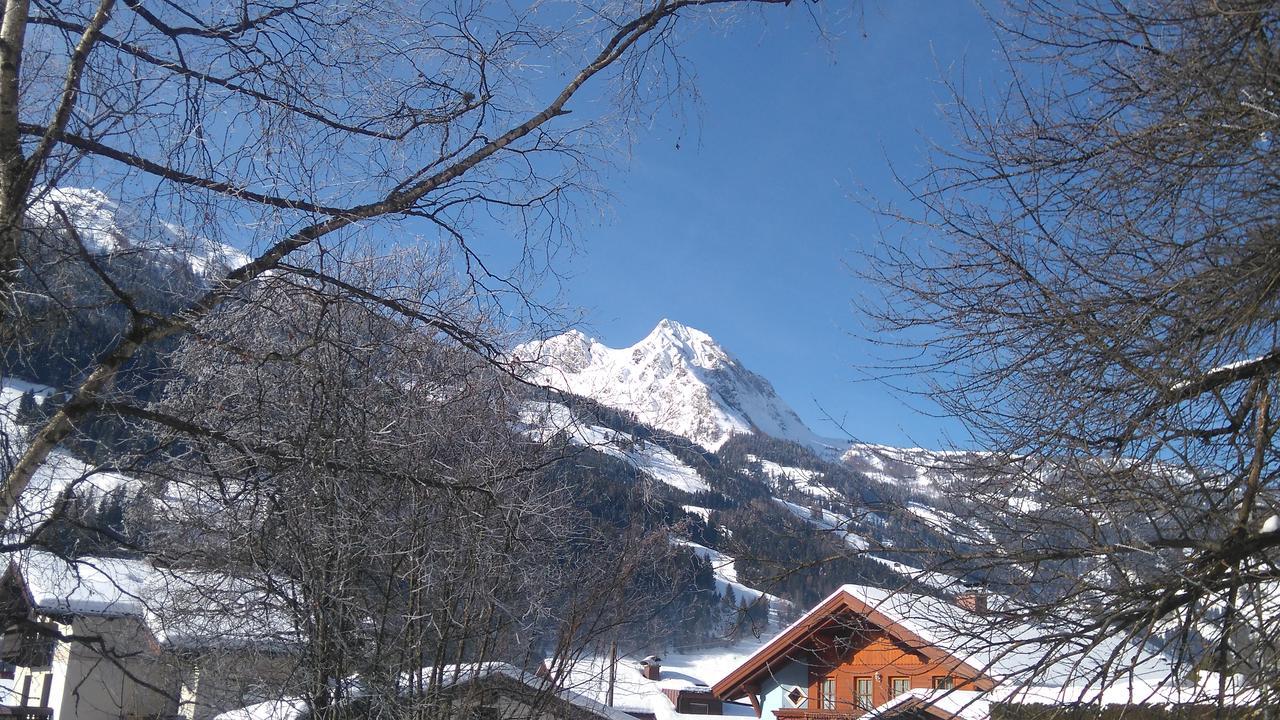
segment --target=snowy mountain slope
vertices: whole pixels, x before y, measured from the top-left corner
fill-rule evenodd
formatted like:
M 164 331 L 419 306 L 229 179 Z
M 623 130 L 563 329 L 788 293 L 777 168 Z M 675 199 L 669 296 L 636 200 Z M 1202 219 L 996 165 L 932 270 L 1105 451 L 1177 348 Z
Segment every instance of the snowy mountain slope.
M 180 256 L 186 260 L 197 275 L 205 276 L 236 268 L 249 262 L 250 258 L 238 250 L 163 221 L 153 226 L 132 215 L 100 190 L 88 188 L 62 187 L 41 189 L 27 211 L 28 220 L 37 225 L 61 232 L 65 230 L 64 214 L 90 253 L 103 255 L 135 250 L 144 250 Z
M 19 500 L 7 529 L 12 538 L 24 539 L 51 516 L 67 492 L 104 494 L 132 481 L 125 476 L 89 465 L 59 450 L 53 452 L 37 472 Z M 51 388 L 12 378 L 4 378 L 0 386 L 0 438 L 6 441 L 5 451 L 11 461 L 19 457 L 26 447 L 25 428 L 17 423 L 19 402 L 24 393 L 30 391 L 41 402 L 54 393 Z
M 930 450 L 918 448 L 901 448 L 856 442 L 847 448 L 840 458 L 845 465 L 875 480 L 891 484 L 897 484 L 928 493 L 936 493 L 940 485 L 965 469 L 965 465 L 978 457 L 975 453 Z
M 708 490 L 708 486 L 695 469 L 688 466 L 668 450 L 655 443 L 639 440 L 623 432 L 584 422 L 577 419 L 566 406 L 555 403 L 529 403 L 522 409 L 521 418 L 526 433 L 543 442 L 557 433 L 565 433 L 572 443 L 593 449 L 624 461 L 653 478 L 677 489 L 692 493 Z
M 857 526 L 853 519 L 832 511 L 819 508 L 812 509 L 775 497 L 775 502 L 786 508 L 789 512 L 806 521 L 820 530 L 831 533 L 855 550 L 867 550 L 871 545 L 863 536 L 848 531 L 848 528 Z
M 689 439 L 714 451 L 733 435 L 759 432 L 800 443 L 824 455 L 834 455 L 840 444 L 820 437 L 807 426 L 765 378 L 751 371 L 704 332 L 664 318 L 646 338 L 627 348 L 610 348 L 576 330 L 544 340 L 518 346 L 512 354 L 526 365 L 531 379 L 554 388 L 596 400 L 602 404 L 631 411 L 648 425 Z
M 728 588 L 732 588 L 737 598 L 748 602 L 756 602 L 762 595 L 771 603 L 787 603 L 788 601 L 744 584 L 739 581 L 735 565 L 735 558 L 687 539 L 672 539 L 673 543 L 688 548 L 698 556 L 710 563 L 716 581 L 718 594 L 724 595 Z M 778 609 L 771 606 L 771 614 L 776 615 Z M 771 622 L 777 627 L 776 617 L 771 617 Z

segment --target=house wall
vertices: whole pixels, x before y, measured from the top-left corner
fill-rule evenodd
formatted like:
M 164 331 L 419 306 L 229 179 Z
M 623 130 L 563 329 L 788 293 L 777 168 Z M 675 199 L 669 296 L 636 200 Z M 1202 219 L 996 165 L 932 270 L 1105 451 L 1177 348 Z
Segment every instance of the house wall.
M 839 711 L 854 714 L 863 712 L 857 703 L 857 680 L 871 679 L 872 689 L 871 708 L 891 700 L 893 678 L 906 678 L 912 689 L 935 687 L 936 679 L 951 677 L 954 689 L 978 689 L 970 678 L 959 675 L 954 668 L 940 665 L 921 653 L 879 629 L 863 629 L 839 635 L 819 635 L 813 639 L 810 653 L 813 658 L 806 681 L 810 699 L 809 708 Z M 818 700 L 821 681 L 834 677 L 836 707 L 820 709 Z
M 185 657 L 179 694 L 178 715 L 189 720 L 207 720 L 227 711 L 286 696 L 286 684 L 293 675 L 296 661 L 284 654 L 260 652 L 250 649 L 230 649 L 206 652 Z
M 14 667 L 14 677 L 5 683 L 6 691 L 3 703 L 8 705 L 37 707 L 52 706 L 63 693 L 65 684 L 66 668 L 70 658 L 70 648 L 66 642 L 54 643 L 53 657 L 50 666 L 44 669 L 19 666 Z M 47 622 L 56 633 L 65 634 L 72 632 L 72 627 L 68 624 L 59 624 L 45 617 L 35 617 L 36 621 Z M 50 684 L 47 698 L 44 691 L 46 681 Z M 27 688 L 25 700 L 23 689 Z
M 177 708 L 173 690 L 177 684 L 174 669 L 168 664 L 148 631 L 134 618 L 76 618 L 72 626 L 75 635 L 82 638 L 101 638 L 101 645 L 84 640 L 59 644 L 66 647 L 66 664 L 60 668 L 61 686 L 50 703 L 55 720 L 117 720 L 123 715 L 173 715 Z
M 772 719 L 774 710 L 797 707 L 790 702 L 786 696 L 793 688 L 799 687 L 808 697 L 809 687 L 809 668 L 806 662 L 792 660 L 778 668 L 761 683 L 761 705 L 763 718 Z M 811 705 L 805 700 L 798 707 L 803 708 Z
M 220 650 L 213 652 L 183 653 L 159 646 L 151 633 L 137 618 L 81 617 L 60 622 L 38 615 L 32 619 L 50 623 L 58 634 L 78 639 L 54 643 L 51 664 L 43 668 L 15 666 L 13 678 L 0 682 L 0 704 L 50 708 L 53 720 L 114 720 L 130 716 L 180 716 L 193 720 L 207 720 L 226 711 L 281 696 L 296 663 L 287 655 L 246 650 Z M 44 688 L 47 678 L 50 685 L 46 696 Z M 24 701 L 23 687 L 29 688 Z

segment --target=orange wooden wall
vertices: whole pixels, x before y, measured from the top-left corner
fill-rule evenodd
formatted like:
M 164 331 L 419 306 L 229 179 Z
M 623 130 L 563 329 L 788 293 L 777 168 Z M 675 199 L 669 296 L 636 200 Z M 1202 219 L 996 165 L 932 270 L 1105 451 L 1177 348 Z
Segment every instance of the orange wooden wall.
M 967 678 L 959 676 L 953 668 L 930 661 L 923 655 L 878 629 L 868 628 L 839 639 L 831 635 L 815 637 L 807 654 L 810 667 L 809 700 L 807 709 L 811 711 L 824 709 L 852 713 L 860 712 L 856 702 L 856 679 L 871 678 L 873 690 L 872 707 L 878 706 L 891 698 L 892 678 L 908 678 L 912 689 L 934 687 L 934 677 L 951 676 L 957 689 L 975 689 L 974 684 Z M 821 680 L 834 676 L 836 706 L 832 708 L 821 708 Z

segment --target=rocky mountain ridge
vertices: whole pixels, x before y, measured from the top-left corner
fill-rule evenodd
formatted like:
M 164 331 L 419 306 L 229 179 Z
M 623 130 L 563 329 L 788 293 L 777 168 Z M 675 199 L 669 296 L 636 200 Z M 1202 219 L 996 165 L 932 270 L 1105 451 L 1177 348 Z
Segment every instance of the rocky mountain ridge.
M 810 429 L 764 377 L 750 370 L 706 333 L 670 319 L 662 319 L 647 336 L 629 347 L 612 348 L 576 330 L 518 346 L 512 355 L 522 361 L 530 379 L 562 391 L 589 398 L 609 406 L 633 412 L 642 421 L 658 429 L 678 435 L 715 452 L 732 436 L 757 432 L 804 445 L 823 456 L 835 458 L 848 444 L 822 437 Z

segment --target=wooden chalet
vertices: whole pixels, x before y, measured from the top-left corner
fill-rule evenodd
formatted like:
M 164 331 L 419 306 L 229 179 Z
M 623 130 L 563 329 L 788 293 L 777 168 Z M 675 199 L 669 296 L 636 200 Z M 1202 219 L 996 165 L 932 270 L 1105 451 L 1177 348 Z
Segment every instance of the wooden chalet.
M 964 596 L 954 603 L 930 597 L 892 593 L 876 588 L 848 585 L 839 589 L 790 627 L 766 644 L 711 689 L 722 700 L 748 699 L 758 717 L 768 720 L 840 720 L 857 717 L 915 690 L 990 691 L 997 682 L 987 674 L 987 663 L 975 660 L 972 653 L 955 649 L 974 646 L 969 640 L 979 635 L 984 622 L 980 597 Z

